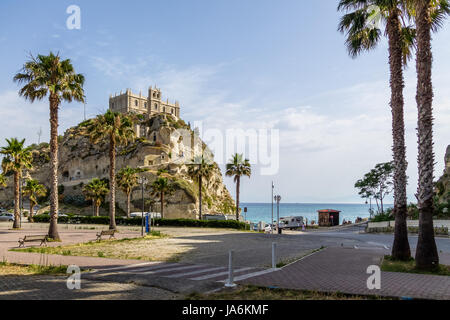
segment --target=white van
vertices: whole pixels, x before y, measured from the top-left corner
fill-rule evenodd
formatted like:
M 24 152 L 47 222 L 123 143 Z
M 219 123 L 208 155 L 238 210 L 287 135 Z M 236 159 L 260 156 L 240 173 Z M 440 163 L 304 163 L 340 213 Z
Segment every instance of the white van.
M 281 217 L 280 220 L 279 225 L 280 229 L 297 229 L 301 228 L 304 224 L 304 218 L 301 216 L 293 216 L 289 217 Z

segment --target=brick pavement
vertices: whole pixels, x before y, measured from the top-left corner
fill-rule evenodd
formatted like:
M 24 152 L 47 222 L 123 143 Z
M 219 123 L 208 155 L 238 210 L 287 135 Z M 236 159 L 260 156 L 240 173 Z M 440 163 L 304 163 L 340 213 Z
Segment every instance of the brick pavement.
M 241 284 L 250 284 L 271 287 L 329 292 L 339 292 L 351 294 L 386 296 L 397 297 L 406 297 L 424 299 L 443 299 L 450 300 L 450 277 L 442 276 L 386 272 L 381 272 L 381 290 L 369 290 L 366 283 L 369 276 L 366 272 L 368 265 L 379 265 L 383 256 L 390 252 L 382 249 L 361 249 L 334 247 L 330 247 L 274 272 L 237 282 Z

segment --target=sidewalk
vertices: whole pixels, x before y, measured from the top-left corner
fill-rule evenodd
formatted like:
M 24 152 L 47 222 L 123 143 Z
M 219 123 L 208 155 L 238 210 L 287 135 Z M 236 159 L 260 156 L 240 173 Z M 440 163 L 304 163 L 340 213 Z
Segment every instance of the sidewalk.
M 330 247 L 285 267 L 277 271 L 242 281 L 237 282 L 241 284 L 248 284 L 271 287 L 329 292 L 337 292 L 360 295 L 373 295 L 393 297 L 404 297 L 422 299 L 441 299 L 450 300 L 450 277 L 442 276 L 387 272 L 381 272 L 381 290 L 369 290 L 366 283 L 369 276 L 366 272 L 368 265 L 379 265 L 383 256 L 390 253 L 383 249 L 361 249 L 334 247 Z

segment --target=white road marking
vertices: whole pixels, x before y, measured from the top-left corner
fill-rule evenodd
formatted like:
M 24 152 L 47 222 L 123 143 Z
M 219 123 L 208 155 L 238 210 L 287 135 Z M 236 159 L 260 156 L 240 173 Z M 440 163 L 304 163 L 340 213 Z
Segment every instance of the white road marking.
M 239 281 L 254 277 L 265 274 L 273 272 L 278 270 L 280 269 L 268 269 L 266 270 L 265 270 L 248 274 L 247 274 L 240 276 L 234 277 L 233 281 Z M 228 281 L 229 280 L 222 280 L 224 281 L 219 281 L 224 283 Z
M 139 274 L 151 274 L 168 272 L 175 271 L 181 271 L 181 270 L 197 268 L 201 267 L 205 267 L 206 266 L 198 265 L 191 265 L 189 266 L 184 266 L 172 268 L 167 268 L 169 269 L 164 268 L 152 271 L 142 272 Z
M 180 278 L 180 277 L 193 275 L 201 273 L 210 272 L 224 269 L 226 267 L 216 267 L 214 268 L 204 269 L 191 272 L 190 272 L 179 274 L 166 276 L 169 278 Z
M 98 269 L 91 272 L 93 273 L 101 271 L 110 271 L 125 270 L 127 269 L 139 267 L 149 265 L 161 264 L 163 263 L 155 262 L 145 262 L 147 263 L 142 263 L 129 265 L 117 267 L 110 268 Z
M 228 275 L 228 271 L 224 271 L 219 273 L 202 276 L 193 278 L 190 278 L 190 280 L 204 280 L 221 276 L 226 275 Z M 245 267 L 247 268 L 243 268 L 234 270 L 235 273 L 246 271 L 255 268 L 249 267 Z

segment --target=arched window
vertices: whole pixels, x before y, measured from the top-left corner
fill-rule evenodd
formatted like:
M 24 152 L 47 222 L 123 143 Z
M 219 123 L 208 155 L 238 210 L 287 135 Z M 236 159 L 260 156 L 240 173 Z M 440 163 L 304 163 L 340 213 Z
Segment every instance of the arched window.
M 174 109 L 172 108 L 171 110 L 171 114 L 174 114 Z
M 135 100 L 135 106 L 138 106 L 138 100 Z
M 155 104 L 155 110 L 159 109 L 158 108 L 158 106 L 159 105 Z
M 163 112 L 166 112 L 166 108 L 164 106 L 163 108 Z

